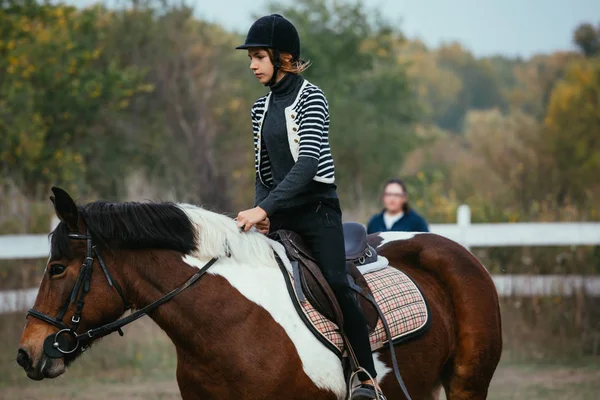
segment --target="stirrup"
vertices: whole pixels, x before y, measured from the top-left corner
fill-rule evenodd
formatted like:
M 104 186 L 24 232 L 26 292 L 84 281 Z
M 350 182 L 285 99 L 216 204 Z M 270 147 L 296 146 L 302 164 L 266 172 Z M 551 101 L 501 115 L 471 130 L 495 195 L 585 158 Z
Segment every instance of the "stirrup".
M 387 400 L 380 389 L 375 389 L 374 385 L 366 384 L 362 384 L 352 390 L 352 394 L 350 400 L 377 400 L 375 399 L 383 400 Z

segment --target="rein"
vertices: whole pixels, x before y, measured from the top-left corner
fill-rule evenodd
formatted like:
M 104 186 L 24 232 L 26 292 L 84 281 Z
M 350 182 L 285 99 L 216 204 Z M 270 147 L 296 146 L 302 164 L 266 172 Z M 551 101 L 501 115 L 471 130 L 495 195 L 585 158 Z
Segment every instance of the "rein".
M 126 300 L 122 289 L 112 278 L 99 252 L 92 242 L 92 236 L 88 234 L 68 233 L 70 239 L 87 241 L 87 254 L 70 296 L 61 308 L 57 317 L 50 316 L 32 308 L 28 311 L 27 316 L 33 316 L 60 329 L 57 333 L 49 335 L 44 341 L 44 353 L 51 358 L 61 358 L 74 352 L 81 347 L 81 352 L 86 351 L 91 340 L 103 337 L 117 331 L 123 337 L 121 328 L 146 315 L 161 305 L 167 302 L 199 280 L 218 259 L 214 257 L 184 283 L 157 300 L 125 317 L 79 334 L 75 331 L 81 319 L 81 315 L 85 301 L 85 295 L 89 292 L 91 279 L 93 261 L 95 255 L 107 280 L 108 284 L 116 290 L 124 304 L 124 311 L 130 310 L 131 306 Z M 70 304 L 77 302 L 75 313 L 71 319 L 71 328 L 62 321 Z M 72 348 L 68 346 L 73 342 Z

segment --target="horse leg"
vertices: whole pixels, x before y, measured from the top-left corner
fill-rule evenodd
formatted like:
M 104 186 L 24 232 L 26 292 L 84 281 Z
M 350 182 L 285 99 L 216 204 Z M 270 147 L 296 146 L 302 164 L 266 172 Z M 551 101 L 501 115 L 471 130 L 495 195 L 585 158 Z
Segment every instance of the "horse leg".
M 443 283 L 448 296 L 451 300 L 456 325 L 454 350 L 452 355 L 446 362 L 442 374 L 442 380 L 448 400 L 486 400 L 490 382 L 500 359 L 502 350 L 501 318 L 498 297 L 494 283 L 486 269 L 474 256 L 459 245 L 439 237 L 423 237 L 421 238 L 423 249 L 419 254 L 420 265 L 423 269 L 435 272 L 439 279 Z
M 489 306 L 478 313 L 473 312 L 474 316 L 479 316 L 481 320 L 473 318 L 468 325 L 464 320 L 459 321 L 457 336 L 457 345 L 454 354 L 448 361 L 442 375 L 442 383 L 446 392 L 447 400 L 482 400 L 487 398 L 489 386 L 501 356 L 502 350 L 502 340 L 499 319 L 499 310 L 497 304 L 493 304 L 493 299 L 488 298 Z M 482 298 L 478 302 L 474 300 L 470 303 L 479 306 L 485 303 Z M 482 317 L 486 315 L 489 317 L 487 321 Z M 495 321 L 497 328 L 493 329 Z M 490 318 L 496 314 L 497 318 Z
M 489 350 L 480 347 L 473 346 L 467 351 L 460 349 L 453 360 L 450 361 L 448 373 L 443 375 L 442 380 L 446 394 L 447 400 L 482 400 L 487 398 L 489 385 L 492 379 L 500 354 L 495 352 L 485 352 L 481 350 Z

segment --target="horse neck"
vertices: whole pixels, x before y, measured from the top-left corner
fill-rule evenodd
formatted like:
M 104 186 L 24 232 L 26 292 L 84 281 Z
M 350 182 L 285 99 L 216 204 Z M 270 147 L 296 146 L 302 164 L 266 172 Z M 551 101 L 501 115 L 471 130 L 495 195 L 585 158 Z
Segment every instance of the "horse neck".
M 219 278 L 206 273 L 202 278 L 193 285 L 153 311 L 150 316 L 167 334 L 177 347 L 195 347 L 195 351 L 200 347 L 193 344 L 204 335 L 204 331 L 219 329 L 215 324 L 223 321 L 218 318 L 214 318 L 218 308 L 214 304 L 224 305 L 223 299 L 229 294 L 227 288 L 221 288 L 212 281 Z M 131 252 L 123 258 L 122 264 L 116 268 L 122 272 L 120 278 L 123 283 L 126 297 L 138 310 L 184 284 L 198 269 L 185 263 L 180 253 L 169 251 L 154 250 Z

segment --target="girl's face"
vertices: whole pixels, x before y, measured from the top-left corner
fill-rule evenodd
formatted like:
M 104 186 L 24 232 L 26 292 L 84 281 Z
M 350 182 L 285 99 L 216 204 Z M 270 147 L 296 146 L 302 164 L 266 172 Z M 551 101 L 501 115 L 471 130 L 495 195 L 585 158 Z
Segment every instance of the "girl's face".
M 249 48 L 248 51 L 248 56 L 250 59 L 250 68 L 254 74 L 261 84 L 266 84 L 270 81 L 274 71 L 274 67 L 271 61 L 268 53 L 265 49 L 259 48 Z

